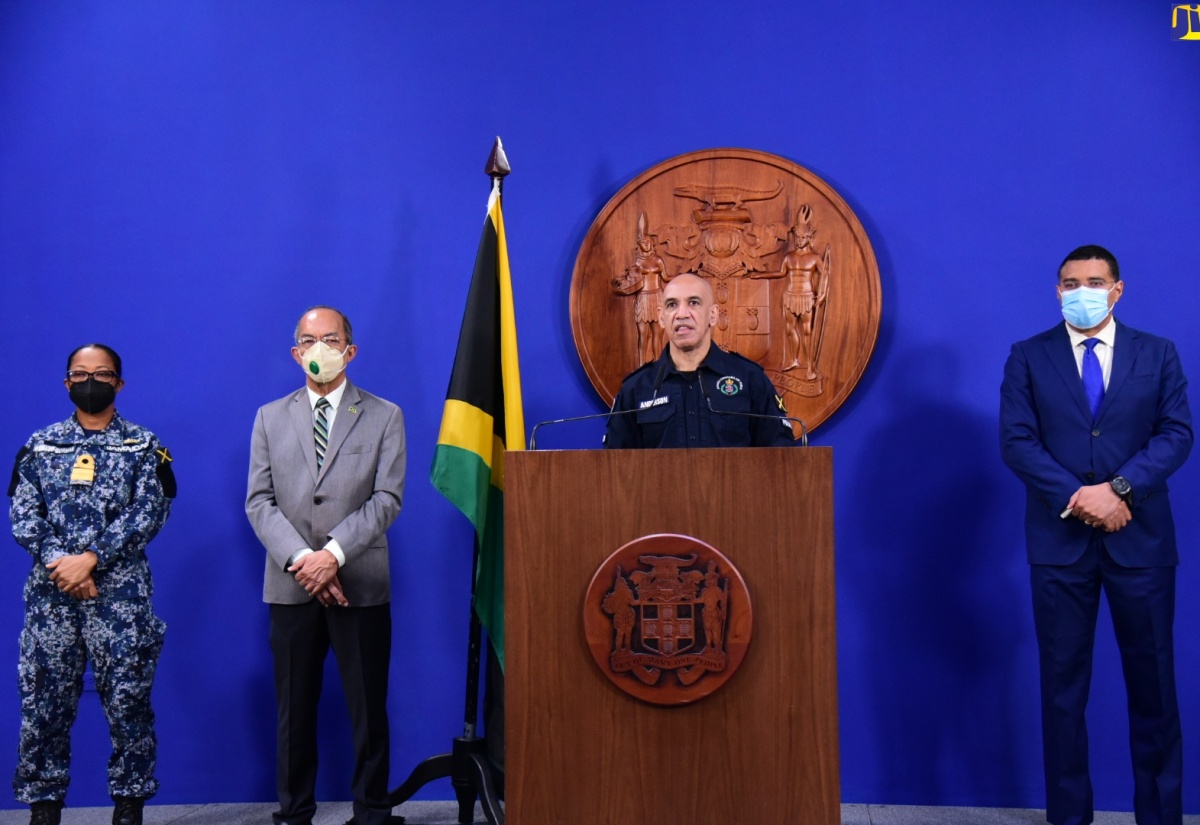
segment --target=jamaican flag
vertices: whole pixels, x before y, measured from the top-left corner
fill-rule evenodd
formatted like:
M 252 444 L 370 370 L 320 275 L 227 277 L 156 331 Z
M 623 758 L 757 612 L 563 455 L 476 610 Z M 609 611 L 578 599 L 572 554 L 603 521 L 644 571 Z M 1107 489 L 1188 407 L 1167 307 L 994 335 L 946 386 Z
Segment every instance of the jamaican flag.
M 492 643 L 502 668 L 504 663 L 503 522 L 504 459 L 505 449 L 523 450 L 524 427 L 513 300 L 498 179 L 494 183 L 471 282 L 430 475 L 433 486 L 473 522 L 479 554 L 476 570 L 474 607 Z

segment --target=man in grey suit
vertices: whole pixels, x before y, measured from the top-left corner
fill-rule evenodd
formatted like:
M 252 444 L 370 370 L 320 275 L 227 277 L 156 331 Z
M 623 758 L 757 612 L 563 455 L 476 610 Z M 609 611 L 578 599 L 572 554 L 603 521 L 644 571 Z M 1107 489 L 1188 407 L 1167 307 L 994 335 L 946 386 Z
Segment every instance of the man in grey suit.
M 403 819 L 391 816 L 388 799 L 389 730 L 386 706 L 391 639 L 390 590 L 387 530 L 401 508 L 405 474 L 406 447 L 403 414 L 396 405 L 359 389 L 346 379 L 344 368 L 357 355 L 348 318 L 334 308 L 319 306 L 308 310 L 297 325 L 292 356 L 305 372 L 307 386 L 259 409 L 253 431 L 246 512 L 267 553 L 263 600 L 268 602 L 278 710 L 277 786 L 281 809 L 272 816 L 276 825 L 310 825 L 316 809 L 314 792 L 317 761 L 316 717 L 324 662 L 330 647 L 334 649 L 352 724 L 356 755 L 352 781 L 354 816 L 346 825 L 381 825 Z

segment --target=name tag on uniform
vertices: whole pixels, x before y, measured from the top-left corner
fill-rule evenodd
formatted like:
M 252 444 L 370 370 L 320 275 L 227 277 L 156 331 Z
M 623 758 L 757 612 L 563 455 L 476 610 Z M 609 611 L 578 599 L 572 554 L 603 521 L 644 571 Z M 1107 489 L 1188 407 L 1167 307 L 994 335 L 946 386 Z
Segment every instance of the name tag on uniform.
M 73 466 L 69 482 L 73 485 L 90 485 L 94 482 L 95 470 L 95 460 L 90 454 L 84 453 L 78 456 Z
M 663 396 L 644 401 L 639 404 L 639 409 L 646 409 L 668 403 L 669 401 L 669 396 Z
M 150 445 L 148 440 L 127 439 L 120 445 L 113 445 L 105 447 L 109 452 L 128 453 L 139 452 L 145 450 Z

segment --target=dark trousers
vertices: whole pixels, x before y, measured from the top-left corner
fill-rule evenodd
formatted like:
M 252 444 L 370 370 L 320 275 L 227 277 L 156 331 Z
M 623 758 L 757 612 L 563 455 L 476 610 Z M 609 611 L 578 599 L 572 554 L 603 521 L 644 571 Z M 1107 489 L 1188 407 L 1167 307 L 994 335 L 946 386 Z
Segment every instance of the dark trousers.
M 1109 603 L 1127 691 L 1131 750 L 1134 774 L 1134 810 L 1138 825 L 1181 825 L 1182 743 L 1174 674 L 1173 631 L 1176 571 L 1174 567 L 1126 568 L 1115 563 L 1105 549 L 1100 531 L 1077 562 L 1067 566 L 1031 565 L 1031 577 L 1035 623 L 1040 655 L 1043 740 L 1048 820 L 1055 825 L 1085 825 L 1093 820 L 1093 793 L 1088 767 L 1088 744 L 1085 715 L 1091 680 L 1095 631 L 1101 589 Z
M 324 607 L 314 600 L 301 605 L 270 605 L 270 642 L 273 653 L 278 712 L 277 787 L 281 808 L 274 816 L 275 823 L 309 823 L 316 811 L 315 786 L 317 767 L 317 709 L 321 691 L 324 660 L 331 646 L 334 650 L 351 720 L 356 757 L 352 779 L 355 825 L 373 825 L 387 821 L 391 808 L 389 801 L 389 729 L 386 706 L 391 638 L 391 617 L 389 604 L 366 607 Z

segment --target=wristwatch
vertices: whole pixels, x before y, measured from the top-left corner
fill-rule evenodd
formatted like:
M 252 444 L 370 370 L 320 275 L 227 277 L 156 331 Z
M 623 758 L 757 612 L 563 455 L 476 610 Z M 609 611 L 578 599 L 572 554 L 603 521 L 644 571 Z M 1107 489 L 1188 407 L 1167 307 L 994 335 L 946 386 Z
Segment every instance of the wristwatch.
M 1133 507 L 1133 489 L 1128 480 L 1119 476 L 1115 476 L 1110 482 L 1112 489 L 1127 505 L 1132 513 Z

